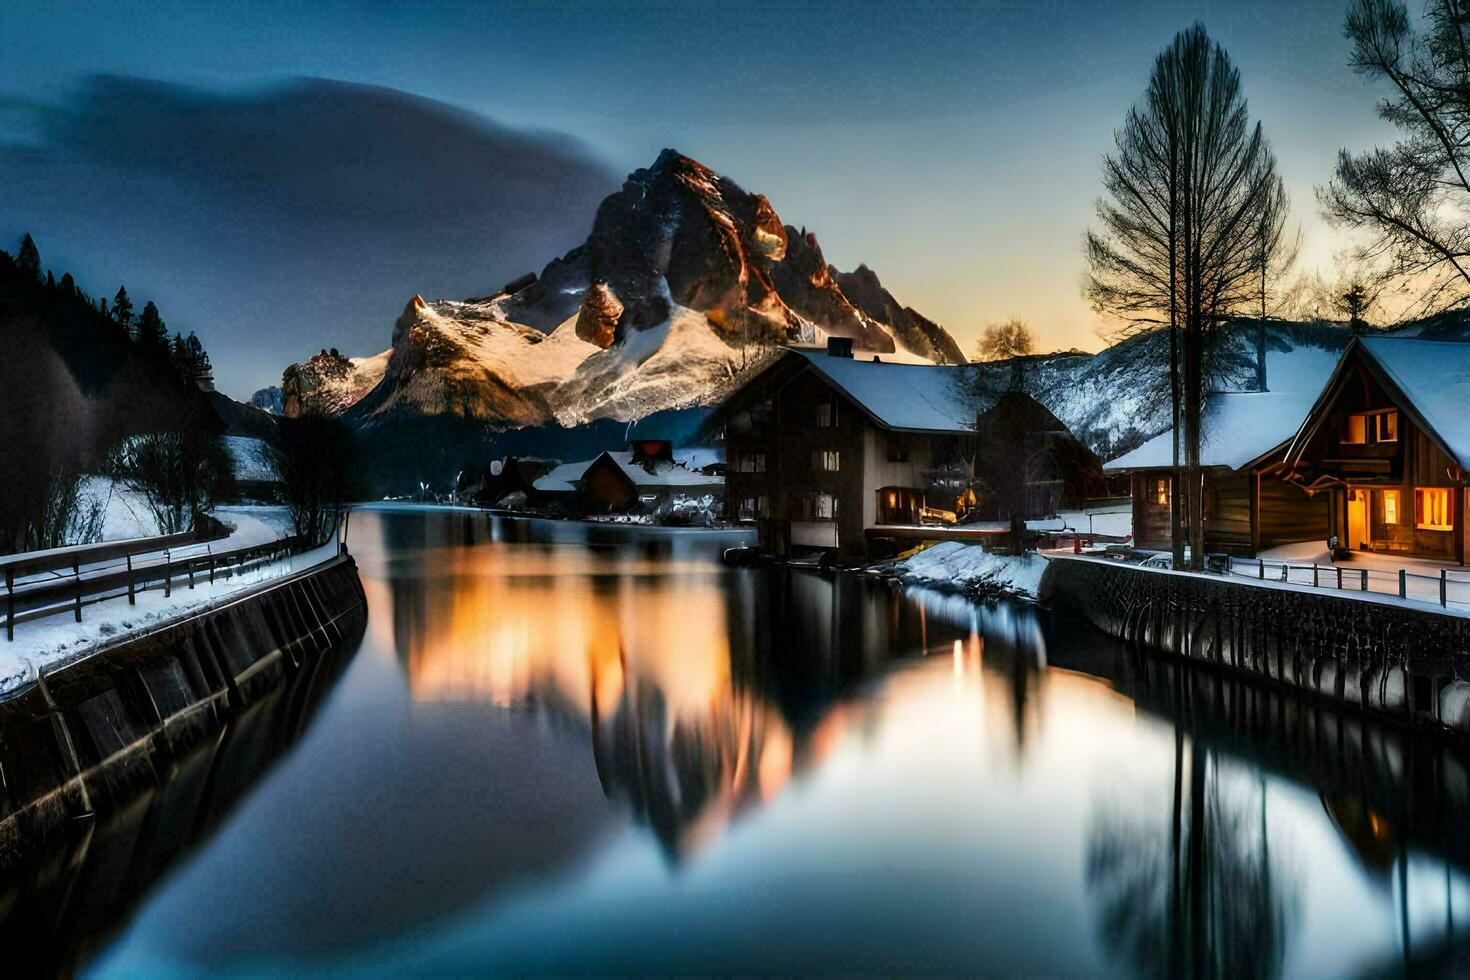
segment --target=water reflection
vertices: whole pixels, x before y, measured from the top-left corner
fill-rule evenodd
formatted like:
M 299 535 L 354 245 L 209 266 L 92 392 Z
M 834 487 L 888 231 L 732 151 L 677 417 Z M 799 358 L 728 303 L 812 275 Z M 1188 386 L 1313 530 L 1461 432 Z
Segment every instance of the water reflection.
M 1049 622 L 1027 607 L 982 608 L 934 594 L 899 591 L 861 577 L 722 568 L 722 536 L 387 510 L 354 516 L 353 538 L 371 607 L 369 636 L 313 733 L 212 844 L 142 908 L 131 931 L 97 965 L 101 972 L 155 972 L 161 965 L 376 974 L 511 972 L 959 972 L 1297 975 L 1454 966 L 1458 961 L 1454 909 L 1470 903 L 1469 772 L 1463 750 L 1320 704 L 1137 655 L 1075 624 Z M 221 875 L 244 866 L 251 873 L 222 889 Z

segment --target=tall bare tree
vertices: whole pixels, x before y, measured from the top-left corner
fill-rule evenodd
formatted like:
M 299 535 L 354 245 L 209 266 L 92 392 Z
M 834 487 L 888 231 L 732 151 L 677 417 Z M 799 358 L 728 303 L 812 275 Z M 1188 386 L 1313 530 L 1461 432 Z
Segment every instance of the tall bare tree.
M 1207 383 L 1207 352 L 1214 328 L 1234 314 L 1249 311 L 1261 295 L 1260 282 L 1279 262 L 1285 243 L 1286 193 L 1260 124 L 1251 125 L 1238 71 L 1200 23 L 1180 32 L 1156 60 L 1144 98 L 1127 115 L 1102 169 L 1106 196 L 1096 205 L 1100 228 L 1089 231 L 1086 241 L 1089 270 L 1086 291 L 1095 310 L 1125 320 L 1125 332 L 1170 330 L 1170 392 L 1175 422 L 1175 466 L 1182 451 L 1184 476 L 1175 492 L 1175 560 L 1182 565 L 1184 538 L 1190 542 L 1190 564 L 1202 567 L 1203 519 L 1200 454 L 1202 412 Z
M 1403 132 L 1399 143 L 1358 154 L 1340 150 L 1333 180 L 1317 192 L 1325 216 L 1336 225 L 1364 233 L 1366 258 L 1384 262 L 1390 275 L 1419 289 L 1423 313 L 1459 306 L 1470 298 L 1470 6 L 1463 0 L 1424 0 L 1423 31 L 1414 32 L 1406 5 L 1396 0 L 1354 0 L 1347 14 L 1344 32 L 1353 45 L 1350 63 L 1359 74 L 1389 85 L 1389 93 L 1379 104 L 1379 115 Z

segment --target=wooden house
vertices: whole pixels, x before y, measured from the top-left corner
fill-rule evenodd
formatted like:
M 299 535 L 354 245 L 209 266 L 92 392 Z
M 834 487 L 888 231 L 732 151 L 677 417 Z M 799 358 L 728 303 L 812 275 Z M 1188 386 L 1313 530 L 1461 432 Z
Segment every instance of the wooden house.
M 1329 533 L 1327 504 L 1284 480 L 1284 452 L 1318 388 L 1305 384 L 1307 390 L 1215 393 L 1208 396 L 1202 418 L 1202 451 L 1205 551 L 1247 556 L 1284 544 L 1314 540 L 1326 543 Z M 1133 509 L 1133 534 L 1135 547 L 1165 551 L 1172 548 L 1171 508 L 1183 468 L 1174 466 L 1173 431 L 1167 430 L 1136 449 L 1104 465 L 1105 473 L 1128 475 Z
M 1466 555 L 1466 469 L 1470 462 L 1470 343 L 1375 337 L 1353 339 L 1317 401 L 1310 408 L 1283 457 L 1288 484 L 1311 496 L 1324 509 L 1329 530 L 1342 548 L 1464 562 Z
M 1038 510 L 1025 516 L 1050 516 L 1073 484 L 1092 485 L 1100 470 L 1089 452 L 1067 452 L 1076 442 L 1052 414 L 1026 395 L 1007 396 L 988 413 L 984 440 L 976 436 L 975 368 L 896 363 L 852 358 L 850 343 L 834 339 L 827 349 L 789 349 L 725 400 L 714 419 L 723 429 L 726 454 L 726 515 L 759 528 L 761 547 L 778 554 L 819 549 L 846 555 L 868 553 L 874 543 L 909 534 L 915 526 L 953 523 L 960 500 L 975 486 L 996 486 L 1000 470 L 1017 470 Z M 1091 459 L 1092 470 L 1079 480 L 1057 467 Z M 1002 430 L 1021 429 L 1021 447 L 999 447 Z M 976 473 L 976 456 L 987 443 L 986 464 L 993 473 Z
M 688 468 L 674 460 L 671 441 L 660 439 L 641 439 L 632 442 L 626 451 L 605 451 L 592 459 L 559 465 L 534 482 L 532 490 L 543 499 L 562 499 L 571 505 L 595 512 L 615 512 L 654 507 L 676 497 L 723 496 L 724 478 Z

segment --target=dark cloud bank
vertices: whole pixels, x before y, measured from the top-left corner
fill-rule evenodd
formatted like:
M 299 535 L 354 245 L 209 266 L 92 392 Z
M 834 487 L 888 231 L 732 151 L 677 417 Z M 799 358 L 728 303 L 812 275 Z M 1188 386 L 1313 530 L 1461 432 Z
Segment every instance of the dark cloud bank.
M 283 365 L 324 345 L 362 354 L 386 347 L 393 320 L 412 293 L 432 298 L 483 295 L 523 272 L 535 270 L 585 237 L 600 199 L 619 185 L 617 176 L 566 135 L 513 130 L 455 107 L 390 89 L 307 78 L 246 94 L 222 93 L 133 78 L 94 77 L 67 103 L 24 110 L 23 137 L 0 144 L 0 248 L 27 229 L 38 237 L 47 266 L 71 272 L 92 293 L 110 295 L 123 280 L 136 300 L 155 298 L 173 329 L 196 330 L 210 347 L 222 387 L 238 395 L 274 379 Z

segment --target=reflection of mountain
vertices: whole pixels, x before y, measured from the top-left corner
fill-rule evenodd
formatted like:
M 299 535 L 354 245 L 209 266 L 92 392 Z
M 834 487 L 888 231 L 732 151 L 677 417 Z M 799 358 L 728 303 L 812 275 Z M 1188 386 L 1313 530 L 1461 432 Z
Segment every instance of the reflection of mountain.
M 945 650 L 969 632 L 940 618 L 931 625 L 924 609 L 896 593 L 856 579 L 725 571 L 705 558 L 688 560 L 680 540 L 610 536 L 600 547 L 519 542 L 511 549 L 496 538 L 526 525 L 450 519 L 427 541 L 424 521 L 382 521 L 387 547 L 415 557 L 391 576 L 394 644 L 416 703 L 485 702 L 544 710 L 569 726 L 585 730 L 604 794 L 625 803 L 650 828 L 671 858 L 678 859 L 723 829 L 737 813 L 775 797 L 793 774 L 820 762 L 845 724 L 844 697 L 849 688 L 888 663 L 896 651 Z

